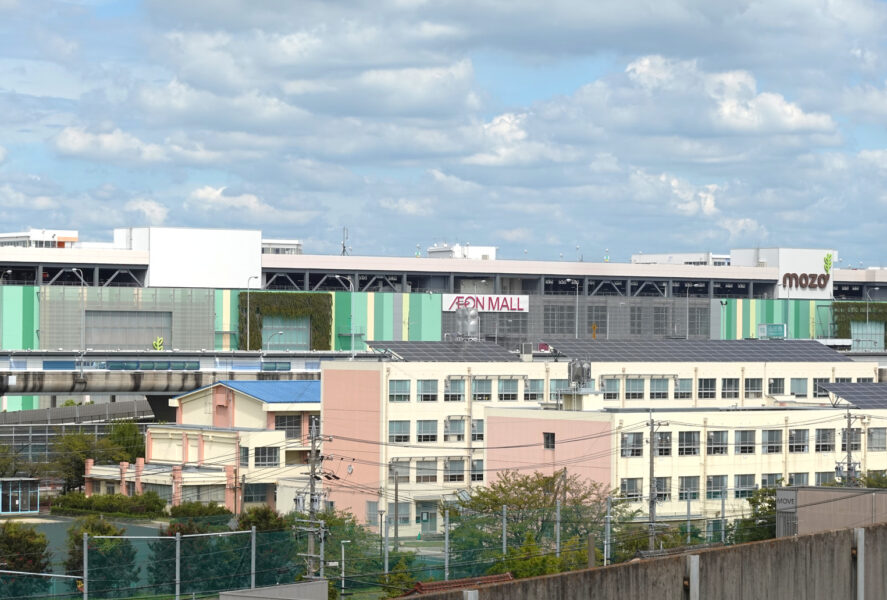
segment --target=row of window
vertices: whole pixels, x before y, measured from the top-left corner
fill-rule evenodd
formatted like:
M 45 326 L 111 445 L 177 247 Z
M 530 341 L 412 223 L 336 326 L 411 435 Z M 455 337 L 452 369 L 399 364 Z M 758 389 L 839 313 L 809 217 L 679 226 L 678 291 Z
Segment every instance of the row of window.
M 761 454 L 796 453 L 807 453 L 810 449 L 810 429 L 790 429 L 785 441 L 782 429 L 762 430 L 760 449 Z M 677 436 L 677 456 L 699 456 L 702 452 L 700 431 L 678 431 Z M 758 453 L 757 430 L 735 430 L 733 438 L 733 453 L 737 455 L 746 455 Z M 705 445 L 705 455 L 728 455 L 730 446 L 729 431 L 725 430 L 707 431 Z M 640 432 L 621 433 L 620 453 L 622 457 L 643 457 L 644 433 Z M 832 428 L 817 428 L 813 438 L 813 448 L 815 452 L 834 452 L 836 448 L 836 430 Z M 867 430 L 867 450 L 875 452 L 880 451 L 887 451 L 887 427 L 872 427 Z M 673 431 L 662 431 L 655 433 L 653 451 L 656 456 L 673 456 Z M 861 429 L 853 427 L 850 434 L 850 447 L 852 451 L 860 451 L 862 438 Z M 841 429 L 841 452 L 847 451 L 846 429 Z
M 394 461 L 389 466 L 388 482 L 409 483 L 413 472 L 415 483 L 437 483 L 439 475 L 438 460 L 434 459 L 417 460 L 412 468 L 409 461 Z M 449 458 L 443 460 L 443 468 L 441 481 L 449 483 L 465 481 L 465 466 L 466 460 L 462 458 Z M 470 481 L 484 481 L 484 460 L 471 460 Z
M 625 382 L 625 398 L 630 400 L 651 399 L 691 399 L 693 390 L 693 380 L 689 378 L 656 378 L 626 377 Z M 741 396 L 748 399 L 763 398 L 763 378 L 744 378 L 744 387 L 740 389 L 740 378 L 720 378 L 720 389 L 718 389 L 718 378 L 698 378 L 695 390 L 699 399 L 737 399 Z M 620 384 L 621 378 L 604 377 L 601 383 L 605 400 L 619 400 Z M 789 378 L 789 393 L 796 397 L 809 398 L 808 387 L 811 380 L 807 378 Z M 768 378 L 767 383 L 767 395 L 786 395 L 786 378 Z M 830 378 L 812 378 L 812 383 L 809 387 L 814 398 L 827 398 L 829 393 L 820 385 L 830 383 Z M 834 383 L 851 382 L 853 378 L 843 377 L 835 377 Z M 872 383 L 874 378 L 857 378 L 857 382 Z
M 705 498 L 710 500 L 731 497 L 738 499 L 750 497 L 757 487 L 755 474 L 738 474 L 734 476 L 732 489 L 728 487 L 728 475 L 711 475 L 706 477 Z M 682 476 L 678 478 L 677 499 L 681 501 L 700 499 L 700 476 Z M 623 497 L 631 501 L 641 501 L 648 490 L 644 486 L 643 478 L 623 478 L 620 482 L 620 492 Z M 656 477 L 654 481 L 656 490 L 656 500 L 660 502 L 673 501 L 672 477 Z M 785 482 L 782 473 L 763 473 L 760 480 L 760 488 L 775 488 Z M 821 486 L 835 484 L 835 471 L 826 471 L 814 473 L 815 486 Z M 809 472 L 799 473 L 789 473 L 787 485 L 794 486 L 809 486 Z
M 275 430 L 284 430 L 286 439 L 301 439 L 302 435 L 302 414 L 293 414 L 289 415 L 275 415 Z M 319 435 L 320 415 L 308 415 L 309 432 L 313 430 Z
M 443 421 L 443 442 L 460 442 L 465 440 L 465 417 L 449 417 Z M 439 420 L 417 420 L 415 429 L 416 433 L 416 442 L 427 443 L 439 441 Z M 407 443 L 411 442 L 410 420 L 393 420 L 388 422 L 388 443 Z M 471 441 L 484 441 L 484 421 L 480 419 L 473 419 L 471 423 Z
M 416 381 L 416 402 L 435 402 L 442 398 L 446 402 L 462 402 L 466 399 L 464 379 L 448 379 L 444 381 L 443 392 L 441 393 L 439 379 L 421 379 Z M 521 396 L 519 392 L 519 378 L 499 378 L 497 382 L 495 399 L 502 401 L 517 401 Z M 388 396 L 389 402 L 409 402 L 411 398 L 411 380 L 389 380 Z M 476 402 L 493 401 L 493 379 L 473 379 L 471 385 L 472 400 Z M 525 383 L 522 396 L 523 401 L 544 401 L 544 379 L 528 379 Z M 561 391 L 569 388 L 569 381 L 565 379 L 550 379 L 549 400 L 557 400 Z
M 256 447 L 253 451 L 253 459 L 254 467 L 276 467 L 280 466 L 280 448 L 275 446 L 270 447 Z M 250 455 L 250 447 L 240 447 L 240 459 L 239 463 L 241 467 L 249 467 Z
M 641 335 L 649 333 L 660 336 L 673 335 L 677 332 L 677 323 L 672 318 L 670 306 L 631 306 L 629 310 L 629 334 L 634 335 Z M 567 304 L 561 305 L 551 304 L 543 306 L 543 332 L 547 334 L 574 334 L 576 329 L 576 306 Z M 585 334 L 594 335 L 599 339 L 607 336 L 610 324 L 607 305 L 586 306 Z M 710 332 L 710 311 L 708 307 L 688 307 L 686 311 L 688 320 L 688 333 L 695 336 L 699 335 L 708 336 Z M 681 332 L 685 331 L 684 324 L 680 324 Z M 683 318 L 684 310 L 680 313 Z M 625 314 L 620 312 L 620 317 Z

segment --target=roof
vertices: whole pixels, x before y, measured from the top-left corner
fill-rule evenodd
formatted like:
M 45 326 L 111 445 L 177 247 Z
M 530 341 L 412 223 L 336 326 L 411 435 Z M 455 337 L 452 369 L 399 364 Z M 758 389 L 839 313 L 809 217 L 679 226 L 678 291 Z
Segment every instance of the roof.
M 837 352 L 815 340 L 670 340 L 624 341 L 594 340 L 546 340 L 554 353 L 570 358 L 589 360 L 595 362 L 699 362 L 703 363 L 718 362 L 853 362 L 850 358 Z
M 887 408 L 887 384 L 883 383 L 823 383 L 819 386 L 837 397 L 843 400 L 858 408 Z
M 395 359 L 411 362 L 512 362 L 520 360 L 519 356 L 494 343 L 477 341 L 371 341 L 366 343 L 374 350 L 380 352 L 387 352 Z
M 320 403 L 320 380 L 313 379 L 311 380 L 286 380 L 282 381 L 270 380 L 262 380 L 250 381 L 222 380 L 175 397 L 175 399 L 181 399 L 195 393 L 212 387 L 216 385 L 222 385 L 236 391 L 247 395 L 262 402 L 274 404 L 287 403 Z
M 461 579 L 440 581 L 421 582 L 417 582 L 413 588 L 400 597 L 416 596 L 426 594 L 444 591 L 459 590 L 465 588 L 472 588 L 477 586 L 508 582 L 514 579 L 511 573 L 500 574 Z

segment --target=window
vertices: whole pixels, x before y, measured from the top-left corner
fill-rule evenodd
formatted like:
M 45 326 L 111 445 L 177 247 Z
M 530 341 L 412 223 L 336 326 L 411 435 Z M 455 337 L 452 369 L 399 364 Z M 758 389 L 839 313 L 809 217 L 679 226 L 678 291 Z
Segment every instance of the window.
M 678 439 L 678 456 L 692 456 L 699 455 L 700 451 L 700 432 L 696 431 L 680 431 Z
M 626 378 L 625 395 L 626 399 L 644 399 L 644 380 L 639 378 Z
M 621 495 L 628 500 L 634 502 L 638 502 L 642 500 L 642 478 L 621 478 L 620 489 Z
M 887 450 L 887 428 L 878 428 L 874 427 L 868 429 L 868 451 L 883 451 Z
M 301 415 L 275 415 L 275 430 L 285 430 L 285 439 L 301 439 Z
M 518 379 L 499 379 L 498 384 L 498 401 L 516 401 L 518 398 Z
M 257 447 L 255 450 L 254 462 L 256 467 L 279 467 L 279 447 Z
M 539 401 L 543 399 L 544 395 L 544 379 L 531 379 L 526 381 L 524 391 L 524 401 Z
M 465 428 L 464 425 L 464 421 L 459 418 L 450 417 L 444 421 L 444 441 L 449 442 L 453 442 L 464 441 L 465 437 L 464 432 Z
M 790 392 L 792 396 L 805 398 L 808 396 L 807 387 L 807 378 L 791 378 L 790 383 Z
M 828 398 L 828 392 L 821 385 L 829 383 L 829 378 L 813 378 L 813 398 Z
M 389 443 L 408 443 L 410 440 L 410 421 L 389 421 Z
M 716 394 L 716 379 L 712 378 L 700 378 L 698 381 L 698 397 L 701 399 L 708 399 L 715 398 Z
M 707 455 L 728 455 L 728 431 L 724 430 L 720 430 L 718 431 L 709 431 L 707 434 Z
M 619 397 L 619 380 L 614 378 L 607 378 L 602 380 L 603 396 L 605 400 L 617 400 Z
M 400 525 L 410 525 L 410 516 L 411 502 L 398 502 L 396 505 L 392 502 L 388 502 L 388 512 L 389 522 L 393 524 L 395 517 L 395 513 L 397 516 L 397 523 Z
M 633 335 L 639 335 L 643 333 L 643 307 L 633 306 L 630 309 L 630 333 Z
M 653 306 L 653 334 L 660 336 L 668 335 L 669 331 L 669 307 L 665 306 Z
M 261 321 L 261 337 L 262 344 L 260 348 L 277 351 L 307 351 L 311 350 L 310 337 L 310 317 L 298 317 L 267 315 L 263 315 Z
M 815 446 L 815 452 L 833 452 L 835 449 L 835 429 L 816 429 Z
M 656 456 L 671 456 L 672 452 L 672 432 L 656 432 Z
M 472 422 L 472 426 L 471 437 L 472 441 L 484 441 L 485 434 L 484 419 L 473 419 Z
M 551 432 L 543 432 L 543 449 L 555 449 L 555 433 Z
M 408 402 L 410 399 L 410 380 L 389 380 L 389 402 Z
M 765 454 L 782 453 L 782 430 L 764 430 L 762 433 L 762 453 Z
M 856 380 L 857 383 L 873 383 L 874 379 L 871 377 L 858 377 Z
M 608 333 L 607 328 L 608 322 L 606 306 L 587 306 L 587 333 L 596 339 L 601 338 L 606 338 Z
M 437 461 L 417 461 L 416 466 L 416 483 L 433 483 L 437 482 Z
M 575 334 L 575 313 L 573 304 L 556 305 L 550 304 L 543 307 L 543 329 L 545 334 Z
M 418 380 L 417 385 L 417 394 L 418 392 L 417 400 L 421 402 L 433 402 L 438 400 L 438 381 L 433 379 L 429 379 L 427 380 Z
M 808 429 L 794 429 L 789 430 L 788 449 L 789 453 L 804 453 L 808 452 Z
M 484 461 L 481 459 L 471 460 L 471 481 L 484 481 Z
M 444 466 L 444 482 L 460 482 L 464 481 L 464 472 L 465 468 L 464 464 L 464 460 L 458 459 L 450 459 L 445 461 Z
M 852 428 L 850 434 L 850 444 L 852 452 L 861 450 L 861 430 L 858 428 Z M 841 452 L 847 452 L 847 440 L 846 429 L 842 429 L 842 437 Z
M 389 470 L 388 479 L 389 483 L 410 483 L 410 478 L 409 474 L 410 470 L 410 465 L 408 460 L 403 461 L 394 461 L 389 464 Z
M 680 378 L 676 380 L 674 399 L 688 399 L 692 397 L 692 379 L 688 378 Z
M 785 393 L 784 382 L 785 382 L 784 378 L 769 378 L 768 381 L 768 395 L 782 395 Z
M 474 379 L 472 382 L 472 400 L 476 402 L 481 401 L 490 401 L 492 398 L 492 380 L 486 379 Z
M 734 478 L 734 498 L 747 498 L 751 496 L 755 489 L 755 474 L 737 474 Z
M 114 495 L 116 492 L 116 485 L 113 483 L 106 483 L 105 486 L 105 494 L 110 495 Z
M 689 316 L 688 331 L 689 335 L 703 336 L 707 338 L 710 334 L 710 311 L 708 306 L 703 307 L 689 307 Z
M 465 382 L 461 379 L 454 379 L 445 381 L 444 402 L 460 402 L 464 401 Z
M 650 380 L 650 399 L 668 399 L 668 380 L 661 378 L 654 378 Z
M 679 479 L 679 500 L 697 500 L 699 497 L 699 476 L 681 476 Z
M 154 491 L 153 492 L 157 493 L 160 498 L 168 503 L 172 501 L 172 485 L 145 483 L 142 484 L 143 493 Z
M 632 433 L 623 433 L 621 436 L 621 457 L 639 457 L 643 455 L 643 433 L 637 432 Z
M 835 377 L 834 380 L 835 383 L 848 383 L 852 382 L 852 378 L 848 377 Z
M 774 488 L 779 486 L 779 483 L 782 478 L 781 473 L 762 473 L 761 486 L 763 488 Z
M 437 441 L 437 436 L 438 424 L 437 420 L 419 420 L 416 422 L 417 428 L 417 442 L 422 442 L 424 443 Z M 460 420 L 459 423 L 463 423 Z
M 262 483 L 263 484 L 245 484 L 243 491 L 243 503 L 264 503 L 267 499 L 267 485 Z
M 569 379 L 550 379 L 550 386 L 549 401 L 556 401 L 560 400 L 560 393 L 561 391 L 569 389 Z
M 809 484 L 809 480 L 808 473 L 804 472 L 805 473 L 789 473 L 789 486 L 806 486 Z
M 366 525 L 379 525 L 378 501 L 366 501 Z
M 817 486 L 832 485 L 836 482 L 835 471 L 826 471 L 824 472 L 815 472 L 815 485 Z
M 735 433 L 735 454 L 755 454 L 755 430 L 737 430 Z
M 656 493 L 656 502 L 667 502 L 671 501 L 671 477 L 655 477 L 654 482 Z
M 762 398 L 762 378 L 745 378 L 745 398 Z
M 712 475 L 707 477 L 706 486 L 706 499 L 719 499 L 726 495 L 727 479 L 727 475 Z
M 721 398 L 726 399 L 739 399 L 739 378 L 722 378 Z
M 239 463 L 241 467 L 249 467 L 249 447 L 241 447 L 240 450 L 240 463 Z

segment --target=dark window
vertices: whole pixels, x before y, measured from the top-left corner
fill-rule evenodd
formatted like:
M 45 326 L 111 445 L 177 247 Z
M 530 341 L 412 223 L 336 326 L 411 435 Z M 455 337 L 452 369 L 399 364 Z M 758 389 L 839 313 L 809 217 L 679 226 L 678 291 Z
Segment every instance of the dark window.
M 543 445 L 544 449 L 555 449 L 555 433 L 551 432 L 543 432 Z

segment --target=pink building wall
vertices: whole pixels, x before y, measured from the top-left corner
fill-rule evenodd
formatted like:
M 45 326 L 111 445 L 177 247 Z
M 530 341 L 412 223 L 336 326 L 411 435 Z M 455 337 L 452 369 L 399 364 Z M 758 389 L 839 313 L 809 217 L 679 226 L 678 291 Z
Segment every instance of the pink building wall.
M 332 436 L 332 441 L 324 441 L 323 454 L 334 457 L 324 463 L 324 468 L 333 472 L 341 478 L 341 483 L 334 481 L 324 482 L 337 509 L 350 511 L 360 523 L 366 520 L 366 500 L 378 500 L 378 494 L 371 491 L 380 488 L 379 478 L 381 414 L 381 374 L 379 370 L 325 369 L 322 378 L 322 434 Z M 343 438 L 365 440 L 371 443 L 351 441 Z M 348 474 L 347 468 L 350 464 L 353 473 Z
M 487 450 L 485 467 L 490 481 L 495 480 L 501 470 L 514 469 L 524 473 L 541 472 L 547 474 L 553 474 L 566 466 L 569 474 L 574 474 L 609 486 L 611 481 L 612 457 L 615 450 L 612 446 L 611 423 L 607 417 L 602 421 L 593 421 L 586 418 L 569 419 L 559 418 L 546 418 L 543 411 L 533 411 L 531 415 L 521 416 L 487 415 L 485 425 Z M 555 449 L 543 449 L 543 432 L 555 433 Z

